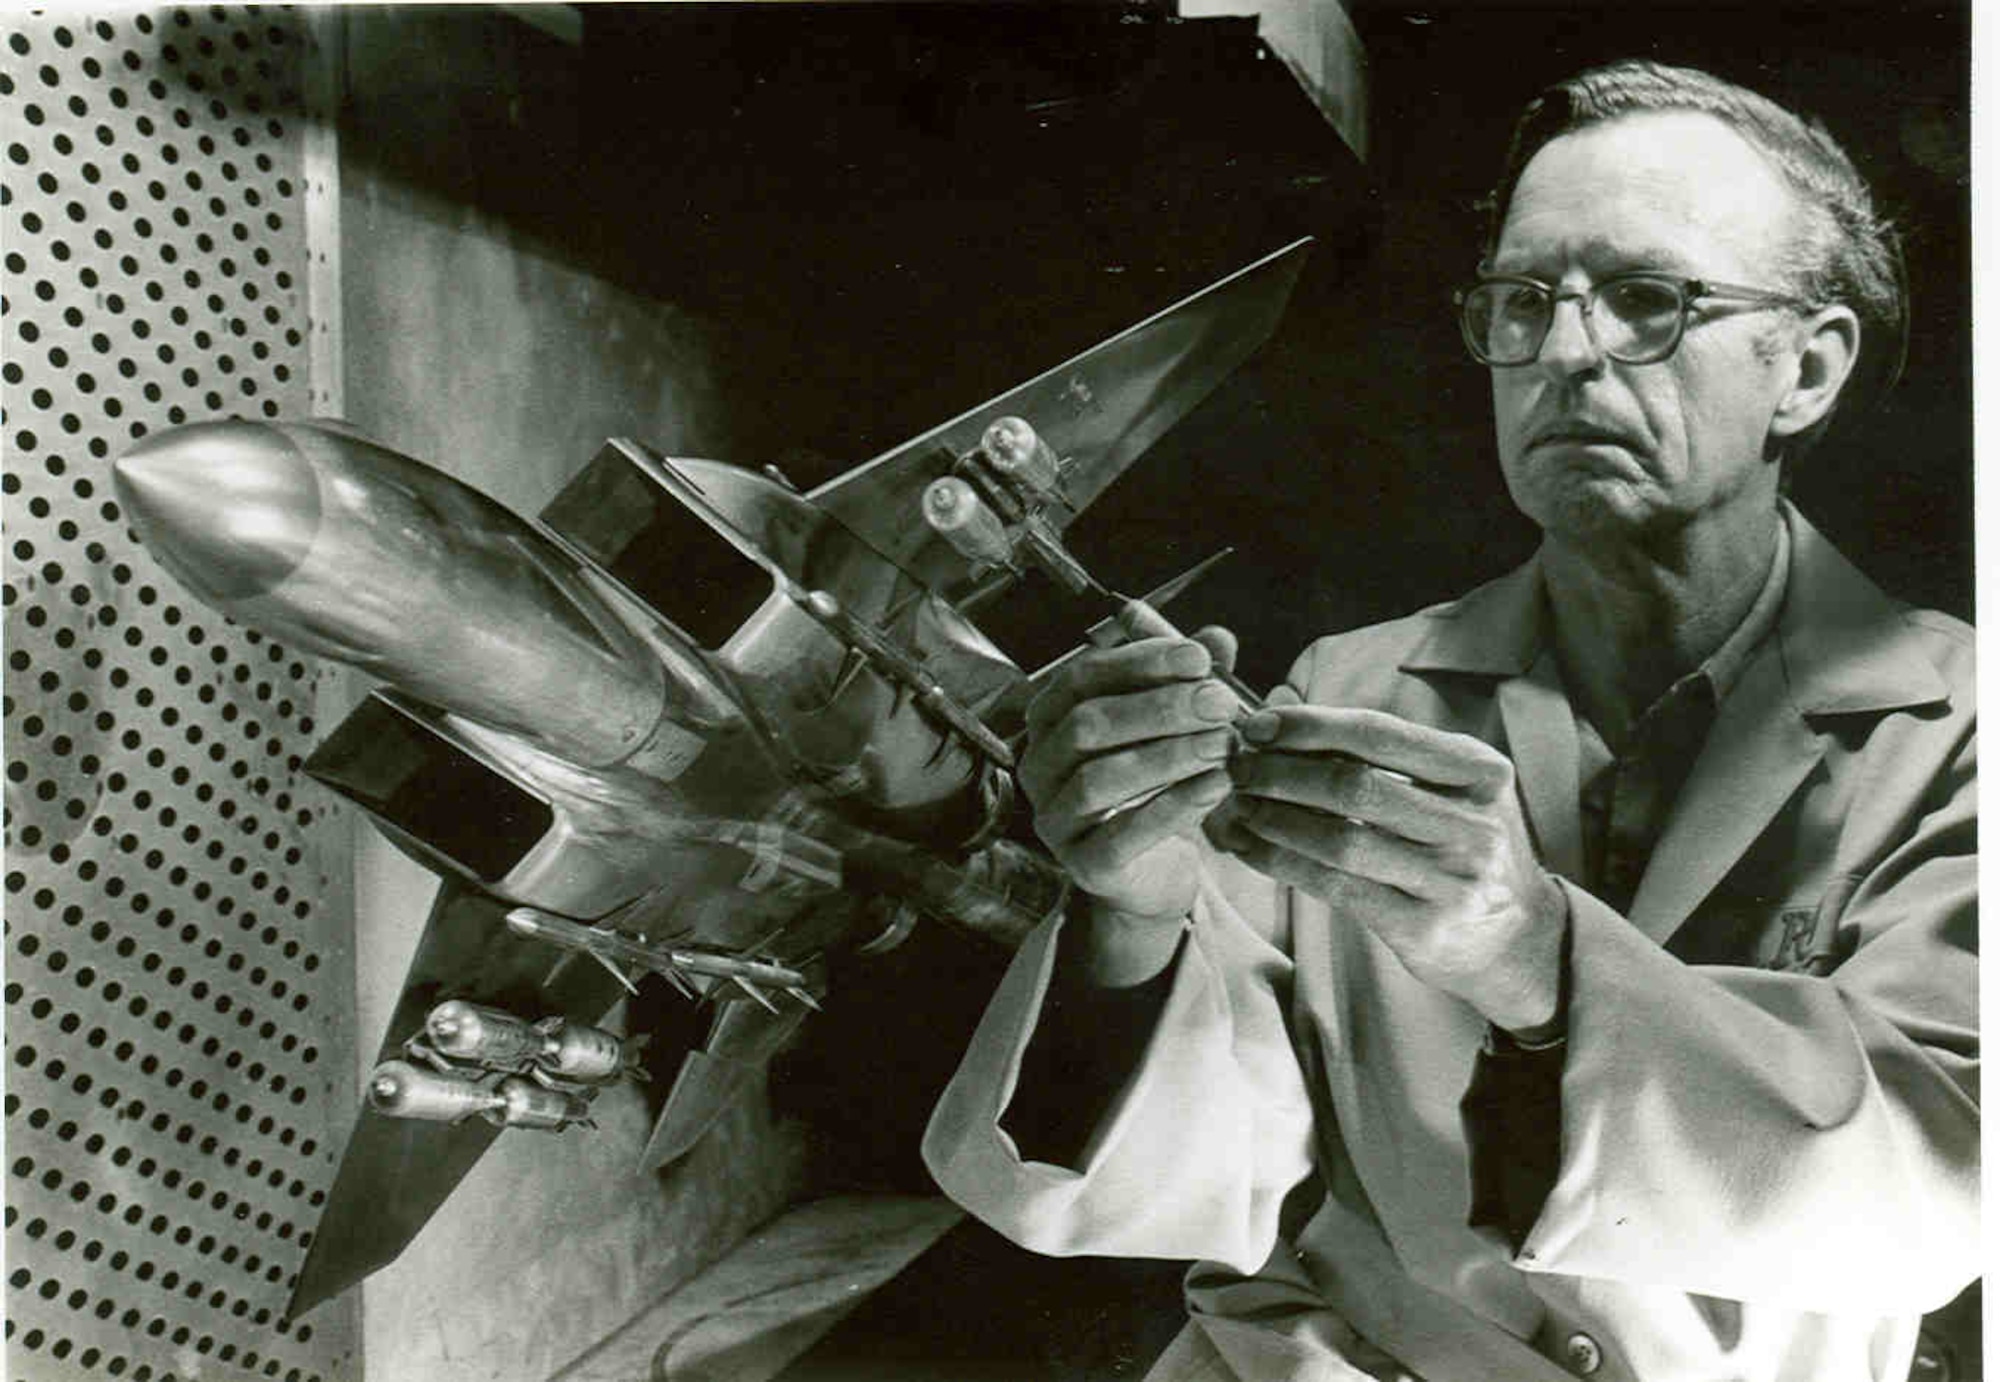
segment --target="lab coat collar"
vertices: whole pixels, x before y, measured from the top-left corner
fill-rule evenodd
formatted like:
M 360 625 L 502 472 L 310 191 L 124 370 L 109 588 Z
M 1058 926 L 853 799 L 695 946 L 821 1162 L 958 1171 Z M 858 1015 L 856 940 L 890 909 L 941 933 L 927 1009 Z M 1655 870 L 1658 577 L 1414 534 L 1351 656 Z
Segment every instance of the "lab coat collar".
M 1899 606 L 1837 552 L 1788 501 L 1781 508 L 1791 538 L 1786 596 L 1774 634 L 1754 653 L 1718 712 L 1716 723 L 1663 829 L 1629 915 L 1638 928 L 1663 944 L 1744 853 L 1825 752 L 1825 737 L 1814 717 L 1888 711 L 1948 701 L 1949 690 Z M 1568 877 L 1580 877 L 1576 728 L 1557 672 L 1539 558 L 1431 613 L 1429 629 L 1401 665 L 1407 673 L 1491 676 L 1526 815 L 1545 864 Z
M 1547 642 L 1547 614 L 1539 550 L 1527 563 L 1452 602 L 1424 612 L 1430 628 L 1399 665 L 1409 673 L 1452 673 L 1506 677 L 1525 676 Z
M 1718 710 L 1715 725 L 1672 807 L 1627 915 L 1634 925 L 1658 943 L 1665 944 L 1757 839 L 1827 751 L 1831 729 L 1817 717 L 1884 712 L 1946 701 L 1948 688 L 1898 605 L 1842 557 L 1789 503 L 1783 511 L 1792 536 L 1792 569 L 1775 636 L 1754 654 Z
M 1949 689 L 1920 640 L 1902 616 L 1905 611 L 1845 558 L 1788 502 L 1783 510 L 1793 538 L 1792 577 L 1778 631 L 1792 701 L 1803 715 L 1879 712 L 1949 701 Z

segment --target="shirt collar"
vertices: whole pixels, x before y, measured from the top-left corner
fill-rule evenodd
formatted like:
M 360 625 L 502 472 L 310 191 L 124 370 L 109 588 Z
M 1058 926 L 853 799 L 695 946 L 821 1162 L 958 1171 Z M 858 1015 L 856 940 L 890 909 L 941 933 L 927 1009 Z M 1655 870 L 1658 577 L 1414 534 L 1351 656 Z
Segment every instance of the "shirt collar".
M 1776 626 L 1787 586 L 1790 567 L 1791 539 L 1788 525 L 1782 522 L 1777 525 L 1777 540 L 1772 563 L 1763 586 L 1748 612 L 1722 644 L 1696 671 L 1706 677 L 1719 703 L 1733 686 L 1755 650 Z

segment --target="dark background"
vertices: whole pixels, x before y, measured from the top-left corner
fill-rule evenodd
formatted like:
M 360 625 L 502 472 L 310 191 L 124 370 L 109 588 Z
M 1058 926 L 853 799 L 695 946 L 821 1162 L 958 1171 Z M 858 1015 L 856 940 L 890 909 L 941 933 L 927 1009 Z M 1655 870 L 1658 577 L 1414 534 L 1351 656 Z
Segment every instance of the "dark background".
M 1492 455 L 1486 373 L 1464 358 L 1450 314 L 1450 290 L 1470 274 L 1481 247 L 1477 203 L 1497 172 L 1513 114 L 1541 86 L 1595 62 L 1635 54 L 1704 66 L 1826 120 L 1904 229 L 1915 310 L 1906 375 L 1886 401 L 1842 420 L 1797 473 L 1794 495 L 1816 524 L 1894 594 L 1970 617 L 1972 581 L 1968 10 L 1933 5 L 1395 5 L 1355 2 L 1371 87 L 1368 163 L 1356 159 L 1241 20 L 1174 21 L 1170 5 L 585 6 L 583 43 L 567 45 L 489 11 L 412 12 L 378 50 L 359 26 L 347 59 L 397 99 L 342 110 L 346 154 L 506 221 L 530 244 L 710 323 L 729 461 L 778 464 L 807 486 L 979 402 L 1303 233 L 1320 240 L 1277 338 L 1096 505 L 1072 533 L 1079 553 L 1116 587 L 1142 589 L 1225 543 L 1238 552 L 1174 617 L 1235 627 L 1250 680 L 1269 684 L 1311 636 L 1408 611 L 1495 575 L 1528 554 L 1534 532 L 1509 506 Z M 1136 1376 L 1179 1321 L 1172 1267 L 1040 1261 L 971 1227 L 957 1231 L 824 1344 L 796 1377 L 882 1376 L 889 1356 L 988 1365 L 1007 1378 Z M 884 959 L 836 977 L 842 999 L 779 1071 L 774 1097 L 814 1128 L 816 1184 L 827 1189 L 928 1189 L 914 1149 L 921 1124 L 998 972 L 1000 958 L 933 930 Z M 1069 636 L 1028 619 L 1002 633 L 1025 651 Z
M 1968 13 L 1960 7 L 1899 5 L 1379 5 L 1353 8 L 1371 68 L 1370 158 L 1365 170 L 1258 43 L 1251 20 L 1172 21 L 1163 5 L 587 6 L 578 47 L 476 11 L 429 18 L 436 44 L 351 54 L 350 63 L 394 64 L 396 101 L 344 113 L 344 134 L 397 173 L 508 220 L 551 253 L 711 322 L 731 461 L 776 462 L 808 486 L 992 395 L 1302 233 L 1321 240 L 1277 340 L 1085 517 L 1076 541 L 1115 583 L 1142 588 L 1224 543 L 1238 553 L 1183 617 L 1238 627 L 1252 680 L 1275 680 L 1307 639 L 1452 595 L 1523 556 L 1533 536 L 1508 505 L 1491 453 L 1486 375 L 1464 358 L 1451 321 L 1449 291 L 1470 274 L 1480 248 L 1476 204 L 1496 173 L 1513 113 L 1542 84 L 1608 57 L 1639 54 L 1705 66 L 1825 118 L 1905 230 L 1916 314 L 1907 375 L 1883 406 L 1844 421 L 1797 478 L 1796 497 L 1826 531 L 1894 594 L 1970 614 Z M 496 45 L 517 74 L 504 88 L 454 81 L 454 62 L 491 70 Z

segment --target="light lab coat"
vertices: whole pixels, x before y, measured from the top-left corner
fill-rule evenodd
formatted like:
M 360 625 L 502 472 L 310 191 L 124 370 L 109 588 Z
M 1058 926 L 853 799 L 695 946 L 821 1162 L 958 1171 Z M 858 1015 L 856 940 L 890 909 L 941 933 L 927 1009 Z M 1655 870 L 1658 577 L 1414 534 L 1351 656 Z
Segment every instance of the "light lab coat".
M 1459 1109 L 1485 1029 L 1473 1009 L 1414 980 L 1364 928 L 1221 857 L 1211 859 L 1166 1006 L 1143 1060 L 1074 1169 L 1023 1160 L 1001 1124 L 1051 973 L 1060 920 L 1032 936 L 1004 980 L 926 1132 L 925 1159 L 947 1193 L 1012 1239 L 1041 1253 L 1203 1258 L 1188 1279 L 1192 1324 L 1155 1369 L 1156 1378 L 1351 1379 L 1356 1333 L 1429 1382 L 1554 1382 L 1576 1375 L 1655 1382 L 1899 1382 L 1908 1372 L 1920 1312 L 1943 1305 L 1978 1274 L 1977 978 L 1973 645 L 1966 625 L 1890 602 L 1787 505 L 1792 564 L 1778 626 L 1741 672 L 1674 806 L 1627 917 L 1565 883 L 1573 921 L 1572 986 L 1558 1181 L 1518 1255 L 1493 1232 L 1468 1228 L 1469 1160 Z M 1538 850 L 1557 874 L 1580 874 L 1576 729 L 1550 654 L 1534 562 L 1454 603 L 1312 645 L 1280 691 L 1314 703 L 1373 706 L 1480 738 L 1509 752 Z M 1280 1202 L 1316 1161 L 1330 1193 L 1293 1241 L 1279 1238 Z

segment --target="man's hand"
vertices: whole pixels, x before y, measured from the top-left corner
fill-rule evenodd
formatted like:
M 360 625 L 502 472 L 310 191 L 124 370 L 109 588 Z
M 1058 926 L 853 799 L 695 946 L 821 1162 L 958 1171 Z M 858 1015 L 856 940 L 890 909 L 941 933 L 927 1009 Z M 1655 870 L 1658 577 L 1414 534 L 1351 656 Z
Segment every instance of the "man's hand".
M 1081 654 L 1057 673 L 1027 709 L 1029 741 L 1016 775 L 1034 809 L 1035 831 L 1083 892 L 1095 900 L 1084 941 L 1086 977 L 1110 986 L 1142 982 L 1165 965 L 1194 897 L 1199 823 L 1229 792 L 1230 723 L 1240 712 L 1240 701 L 1209 672 L 1234 660 L 1234 638 L 1213 628 L 1192 639 L 1154 638 Z
M 1239 725 L 1248 748 L 1231 766 L 1238 793 L 1210 827 L 1211 837 L 1261 872 L 1320 898 L 1371 928 L 1418 980 L 1464 999 L 1498 1027 L 1522 1033 L 1544 1026 L 1556 1018 L 1566 903 L 1535 857 L 1515 793 L 1511 760 L 1479 740 L 1420 725 L 1380 711 L 1297 705 L 1264 710 Z

